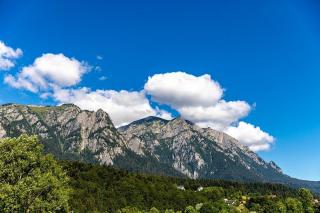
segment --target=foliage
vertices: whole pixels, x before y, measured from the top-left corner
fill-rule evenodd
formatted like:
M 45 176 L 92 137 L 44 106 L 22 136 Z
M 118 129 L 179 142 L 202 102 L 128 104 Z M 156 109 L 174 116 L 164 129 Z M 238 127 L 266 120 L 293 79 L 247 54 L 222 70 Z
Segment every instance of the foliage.
M 37 211 L 58 211 L 63 212 L 68 210 L 68 198 L 69 192 L 68 183 L 68 179 L 61 167 L 54 159 L 51 155 L 43 155 L 43 146 L 39 144 L 36 137 L 30 137 L 23 135 L 17 138 L 0 140 L 0 212 Z
M 302 213 L 304 212 L 302 204 L 298 199 L 289 197 L 290 198 L 287 198 L 285 202 L 286 202 L 286 205 L 287 213 Z
M 312 193 L 308 190 L 304 188 L 301 188 L 299 191 L 299 197 L 302 203 L 303 208 L 303 210 L 304 208 L 307 213 L 312 213 L 314 212 L 313 208 L 314 206 L 314 202 L 313 204 L 314 199 Z
M 294 212 L 298 212 L 304 208 L 302 204 L 310 202 L 309 195 L 310 191 L 300 191 L 277 184 L 245 183 L 217 180 L 195 180 L 184 178 L 179 178 L 144 174 L 129 172 L 109 166 L 102 166 L 73 162 L 65 161 L 61 163 L 70 177 L 73 191 L 70 201 L 71 208 L 76 212 L 117 212 L 137 212 L 142 213 L 159 211 L 168 213 L 180 211 L 191 213 L 208 212 L 240 212 L 245 213 L 250 211 L 275 213 Z M 198 191 L 198 186 L 204 186 L 203 190 Z M 184 185 L 185 190 L 177 188 Z M 306 202 L 301 198 L 308 198 Z

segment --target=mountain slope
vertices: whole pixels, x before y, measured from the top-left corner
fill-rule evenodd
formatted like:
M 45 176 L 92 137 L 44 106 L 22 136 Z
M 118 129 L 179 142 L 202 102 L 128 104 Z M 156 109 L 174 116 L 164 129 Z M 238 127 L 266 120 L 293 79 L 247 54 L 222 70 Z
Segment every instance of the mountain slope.
M 7 137 L 14 137 L 24 133 L 31 135 L 34 134 L 39 136 L 41 141 L 44 145 L 46 151 L 52 153 L 60 159 L 65 159 L 80 160 L 90 162 L 99 162 L 105 164 L 113 164 L 112 159 L 123 152 L 124 147 L 124 143 L 121 136 L 113 125 L 107 113 L 101 110 L 95 112 L 85 111 L 74 105 L 68 104 L 56 107 L 28 106 L 22 105 L 9 104 L 0 106 L 0 138 Z
M 124 137 L 127 142 L 127 147 L 140 156 L 152 157 L 163 163 L 170 165 L 177 171 L 191 178 L 215 178 L 233 180 L 271 182 L 283 183 L 295 187 L 307 187 L 320 192 L 319 182 L 305 181 L 294 179 L 282 173 L 281 169 L 273 162 L 267 162 L 262 159 L 255 153 L 251 151 L 229 135 L 209 128 L 201 128 L 188 121 L 179 118 L 169 121 L 154 117 L 149 117 L 119 128 Z

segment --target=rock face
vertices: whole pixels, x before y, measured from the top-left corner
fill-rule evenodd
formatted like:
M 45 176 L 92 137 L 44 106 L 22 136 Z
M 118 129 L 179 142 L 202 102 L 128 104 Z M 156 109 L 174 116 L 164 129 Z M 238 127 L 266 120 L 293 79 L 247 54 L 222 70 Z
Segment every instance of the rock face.
M 214 178 L 231 180 L 250 181 L 267 182 L 282 183 L 294 187 L 305 187 L 320 192 L 320 182 L 305 181 L 292 178 L 284 174 L 280 168 L 273 162 L 267 162 L 262 159 L 256 154 L 227 134 L 208 128 L 201 128 L 188 121 L 178 118 L 169 121 L 154 117 L 148 117 L 125 126 L 118 129 L 123 135 L 127 143 L 127 147 L 133 152 L 142 157 L 150 159 L 154 159 L 165 164 L 188 177 L 193 178 Z
M 113 125 L 107 113 L 101 110 L 96 112 L 84 111 L 75 105 L 69 104 L 56 107 L 30 106 L 8 104 L 0 106 L 0 137 L 14 137 L 24 133 L 31 135 L 38 135 L 41 141 L 44 145 L 46 151 L 52 153 L 60 159 L 64 159 L 81 160 L 91 162 L 98 162 L 106 164 L 113 164 L 113 159 L 118 155 L 122 153 L 124 146 L 123 138 Z
M 283 175 L 280 168 L 273 163 L 268 163 L 261 159 L 258 155 L 239 143 L 239 142 L 227 134 L 207 128 L 201 128 L 188 121 L 178 118 L 168 121 L 155 117 L 150 117 L 137 121 L 129 125 L 119 128 L 119 131 L 123 134 L 129 148 L 135 153 L 141 156 L 152 156 L 160 162 L 164 162 L 172 167 L 179 172 L 191 178 L 214 178 L 246 180 L 252 179 L 262 181 L 267 181 L 269 175 Z
M 305 187 L 320 192 L 320 182 L 305 181 L 292 178 L 282 173 L 281 169 L 273 162 L 266 162 L 256 154 L 227 134 L 207 128 L 201 128 L 188 121 L 178 118 L 169 121 L 154 117 L 150 117 L 136 121 L 126 126 L 116 129 L 107 113 L 101 110 L 95 112 L 83 110 L 74 105 L 70 104 L 55 107 L 33 106 L 10 104 L 0 105 L 0 138 L 18 136 L 24 133 L 31 135 L 38 135 L 40 140 L 44 145 L 45 151 L 53 154 L 59 159 L 78 160 L 93 163 L 113 165 L 128 170 L 174 176 L 178 176 L 194 178 L 215 178 L 233 180 L 283 183 L 293 187 Z

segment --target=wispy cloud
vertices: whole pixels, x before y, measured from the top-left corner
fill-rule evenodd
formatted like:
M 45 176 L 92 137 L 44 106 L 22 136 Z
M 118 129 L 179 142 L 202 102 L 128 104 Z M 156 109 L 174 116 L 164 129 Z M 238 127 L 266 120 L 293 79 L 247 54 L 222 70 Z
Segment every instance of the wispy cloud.
M 99 79 L 100 81 L 104 81 L 108 79 L 108 77 L 104 76 L 100 76 Z
M 14 67 L 15 65 L 15 59 L 19 58 L 23 53 L 21 49 L 17 48 L 18 49 L 14 49 L 11 47 L 7 46 L 4 42 L 0 41 L 0 70 L 8 70 Z

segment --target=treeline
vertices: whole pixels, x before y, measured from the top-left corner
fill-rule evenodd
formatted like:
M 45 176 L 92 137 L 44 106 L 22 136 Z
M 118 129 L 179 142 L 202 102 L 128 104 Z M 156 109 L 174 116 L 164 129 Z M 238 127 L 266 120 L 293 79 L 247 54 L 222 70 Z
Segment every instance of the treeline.
M 128 212 L 157 211 L 183 211 L 187 209 L 194 209 L 195 212 L 233 212 L 231 211 L 240 212 L 252 211 L 261 212 L 314 212 L 315 208 L 313 195 L 307 190 L 303 189 L 299 190 L 290 188 L 279 184 L 257 183 L 244 183 L 219 180 L 196 180 L 143 174 L 128 172 L 108 166 L 102 166 L 73 162 L 64 161 L 60 163 L 71 179 L 70 183 L 73 190 L 69 203 L 76 212 L 86 212 L 90 211 L 105 212 Z M 304 211 L 307 207 L 311 211 Z

